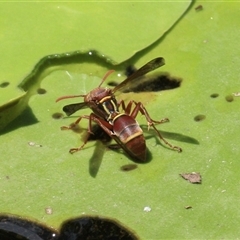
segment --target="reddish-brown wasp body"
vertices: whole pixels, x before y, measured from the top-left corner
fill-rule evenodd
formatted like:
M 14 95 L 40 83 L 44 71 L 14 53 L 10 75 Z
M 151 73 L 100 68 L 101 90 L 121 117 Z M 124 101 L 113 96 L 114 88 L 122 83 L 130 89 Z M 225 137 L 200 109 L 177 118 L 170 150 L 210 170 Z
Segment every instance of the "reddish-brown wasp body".
M 63 107 L 63 111 L 69 116 L 81 109 L 89 107 L 93 112 L 89 115 L 84 115 L 78 118 L 75 124 L 78 124 L 82 118 L 88 119 L 89 121 L 88 133 L 92 135 L 92 121 L 99 125 L 108 135 L 116 141 L 119 146 L 125 150 L 127 154 L 137 161 L 144 162 L 147 160 L 147 150 L 144 135 L 143 137 L 143 132 L 136 120 L 137 115 L 139 112 L 145 116 L 148 123 L 148 127 L 153 127 L 161 140 L 171 148 L 180 152 L 181 152 L 181 148 L 173 146 L 164 139 L 156 128 L 154 124 L 162 123 L 170 121 L 167 118 L 157 121 L 151 119 L 147 111 L 141 102 L 130 101 L 126 107 L 124 101 L 117 102 L 114 93 L 118 90 L 124 87 L 133 80 L 165 64 L 163 58 L 156 58 L 146 64 L 113 89 L 105 88 L 101 87 L 102 84 L 113 71 L 108 71 L 102 80 L 99 86 L 88 93 L 89 94 L 84 95 L 64 96 L 57 99 L 56 102 L 67 98 L 84 97 L 84 102 L 67 105 Z M 87 137 L 82 146 L 70 149 L 70 153 L 73 153 L 82 149 L 87 142 Z M 69 129 L 73 128 L 73 124 L 69 127 L 62 127 L 62 129 Z M 122 107 L 123 113 L 119 112 L 119 107 Z

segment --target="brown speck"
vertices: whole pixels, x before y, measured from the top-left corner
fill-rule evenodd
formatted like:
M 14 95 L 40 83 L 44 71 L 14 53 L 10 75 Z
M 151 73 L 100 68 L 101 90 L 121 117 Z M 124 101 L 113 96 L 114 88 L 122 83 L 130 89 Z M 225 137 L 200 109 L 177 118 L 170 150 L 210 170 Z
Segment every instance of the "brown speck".
M 193 172 L 191 173 L 184 173 L 179 175 L 184 178 L 184 179 L 189 181 L 191 183 L 201 183 L 201 177 L 200 173 Z
M 189 205 L 188 205 L 183 208 L 187 209 L 191 209 L 193 207 Z
M 206 117 L 205 115 L 204 115 L 200 114 L 196 116 L 195 115 L 194 120 L 197 122 L 203 121 Z
M 57 113 L 59 112 L 52 114 L 52 118 L 56 119 L 60 119 L 64 117 L 63 113 Z
M 216 98 L 220 95 L 218 93 L 214 93 L 209 96 L 212 98 Z
M 228 102 L 232 102 L 234 99 L 232 95 L 227 95 L 225 98 L 226 101 Z
M 121 166 L 120 170 L 123 171 L 127 172 L 130 171 L 131 171 L 137 168 L 137 164 L 127 164 L 122 166 Z
M 8 86 L 10 83 L 8 82 L 3 82 L 0 84 L 0 88 L 4 88 Z
M 118 83 L 114 81 L 110 81 L 112 82 L 108 82 L 108 85 L 112 87 L 114 87 L 118 85 Z
M 201 5 L 197 5 L 199 6 L 195 7 L 196 12 L 201 11 L 203 10 L 203 6 Z
M 38 88 L 37 91 L 37 93 L 41 95 L 46 93 L 47 91 L 46 90 L 42 88 Z

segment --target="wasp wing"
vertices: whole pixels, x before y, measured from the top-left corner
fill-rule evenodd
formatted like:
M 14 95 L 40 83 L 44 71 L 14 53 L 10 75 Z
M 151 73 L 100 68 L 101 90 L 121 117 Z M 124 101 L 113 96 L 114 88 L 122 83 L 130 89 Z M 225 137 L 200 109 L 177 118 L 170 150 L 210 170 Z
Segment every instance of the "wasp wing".
M 113 92 L 113 93 L 124 87 L 129 83 L 135 79 L 144 75 L 151 71 L 152 71 L 164 65 L 165 63 L 165 62 L 164 58 L 160 57 L 158 58 L 156 58 L 147 63 L 131 75 L 118 85 L 112 90 Z
M 79 110 L 84 109 L 88 107 L 88 104 L 85 102 L 81 102 L 83 103 L 76 103 L 67 105 L 63 107 L 63 110 L 66 114 L 68 116 L 72 115 L 74 113 Z

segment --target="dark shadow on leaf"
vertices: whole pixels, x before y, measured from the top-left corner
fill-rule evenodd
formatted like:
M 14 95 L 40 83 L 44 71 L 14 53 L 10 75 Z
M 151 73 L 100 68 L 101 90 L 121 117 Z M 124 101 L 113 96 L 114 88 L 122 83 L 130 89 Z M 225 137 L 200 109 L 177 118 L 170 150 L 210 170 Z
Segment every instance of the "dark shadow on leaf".
M 133 92 L 137 93 L 144 92 L 155 92 L 177 88 L 181 86 L 182 79 L 178 77 L 174 77 L 172 76 L 168 73 L 160 73 L 155 75 L 139 77 L 133 80 L 121 89 L 120 91 L 126 93 Z M 114 87 L 118 85 L 119 83 L 114 81 L 108 83 L 109 86 Z
M 24 217 L 17 216 L 4 214 L 5 215 L 0 215 L 0 239 L 3 240 L 21 240 L 40 239 L 38 240 L 49 239 L 59 239 L 59 235 L 57 231 L 53 230 L 53 228 L 49 226 L 49 227 L 37 222 L 33 221 L 29 219 L 24 219 Z
M 15 130 L 19 128 L 29 126 L 35 124 L 39 122 L 38 120 L 33 113 L 31 108 L 28 105 L 25 110 L 16 118 L 2 130 L 0 131 L 0 135 L 2 135 Z
M 149 163 L 152 159 L 152 155 L 148 149 L 147 150 L 147 158 L 145 162 L 140 162 L 134 159 L 127 154 L 117 143 L 112 144 L 108 144 L 112 141 L 112 138 L 107 134 L 105 132 L 100 126 L 96 125 L 95 124 L 92 128 L 92 132 L 95 133 L 88 136 L 88 141 L 96 141 L 95 149 L 93 154 L 89 161 L 89 172 L 92 177 L 96 177 L 97 174 L 101 164 L 104 154 L 104 153 L 107 148 L 111 150 L 115 151 L 127 158 L 131 161 L 137 163 L 146 164 L 144 163 Z
M 124 93 L 133 92 L 139 93 L 142 92 L 156 92 L 166 90 L 168 90 L 180 87 L 182 80 L 182 79 L 170 76 L 170 74 L 166 73 L 161 73 L 154 76 L 148 77 L 144 77 L 139 81 L 132 84 L 131 85 L 129 88 L 130 89 L 123 90 Z
M 130 229 L 124 226 L 119 222 L 117 220 L 104 217 L 93 216 L 89 216 L 85 216 L 77 217 L 78 218 L 69 219 L 63 222 L 60 229 L 60 239 L 63 240 L 71 239 L 80 240 L 90 239 L 105 240 L 134 240 L 139 239 Z
M 93 125 L 91 130 L 95 134 L 91 134 L 87 136 L 87 140 L 90 141 L 96 141 L 95 148 L 92 156 L 89 161 L 89 172 L 91 176 L 95 178 L 96 177 L 100 167 L 106 148 L 106 144 L 110 142 L 112 140 L 110 136 L 98 125 Z
M 162 136 L 167 139 L 172 139 L 176 141 L 199 145 L 200 144 L 198 140 L 192 137 L 191 137 L 177 133 L 164 131 L 159 131 Z M 162 144 L 160 145 L 165 145 L 159 138 L 153 128 L 152 130 L 151 127 L 148 131 L 148 126 L 146 125 L 141 125 L 141 127 L 146 134 L 148 134 L 147 133 L 152 135 L 152 137 L 155 137 L 158 143 Z M 146 137 L 144 138 L 150 138 L 150 136 Z
M 129 156 L 129 154 L 124 151 L 118 144 L 112 144 L 107 146 L 110 150 L 111 150 L 115 151 L 123 155 L 131 161 L 135 163 L 141 164 L 145 164 L 150 162 L 152 159 L 152 155 L 150 151 L 149 151 L 147 147 L 147 160 L 146 158 L 145 162 L 142 162 L 133 158 L 134 157 Z
M 199 145 L 200 144 L 198 140 L 192 137 L 177 133 L 162 131 L 160 131 L 163 136 L 168 139 L 173 139 L 180 142 L 185 142 L 187 143 Z
M 100 166 L 101 165 L 104 154 L 106 147 L 101 141 L 97 140 L 96 142 L 94 151 L 92 156 L 89 161 L 89 172 L 91 176 L 95 178 L 96 177 L 99 170 Z

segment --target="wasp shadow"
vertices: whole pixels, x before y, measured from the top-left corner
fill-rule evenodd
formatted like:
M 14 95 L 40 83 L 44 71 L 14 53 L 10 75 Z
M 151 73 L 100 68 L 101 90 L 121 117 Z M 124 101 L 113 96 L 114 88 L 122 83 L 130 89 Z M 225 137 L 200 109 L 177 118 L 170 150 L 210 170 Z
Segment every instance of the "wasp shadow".
M 198 140 L 192 137 L 184 135 L 179 133 L 163 131 L 162 130 L 160 131 L 158 130 L 163 138 L 170 139 L 181 142 L 184 142 L 192 144 L 199 145 L 200 144 Z M 143 128 L 144 133 L 146 133 L 152 136 L 147 136 L 146 139 L 152 138 L 153 136 L 156 140 L 156 143 L 161 145 L 164 147 L 168 148 L 169 147 L 162 143 L 157 135 L 156 131 L 155 130 L 151 128 L 148 131 L 148 126 L 146 125 L 141 125 L 142 130 Z
M 89 172 L 91 176 L 95 178 L 97 175 L 103 159 L 106 148 L 108 143 L 110 143 L 112 139 L 111 138 L 99 125 L 93 125 L 91 130 L 93 134 L 88 134 L 83 137 L 83 140 L 92 141 L 96 141 L 94 152 L 89 160 Z
M 104 155 L 106 149 L 106 145 L 101 141 L 97 140 L 96 142 L 94 151 L 89 161 L 89 174 L 94 178 L 96 177 L 100 168 Z
M 98 125 L 93 125 L 92 130 L 93 134 L 87 135 L 88 136 L 84 139 L 87 139 L 87 141 L 96 141 L 95 148 L 93 153 L 89 161 L 89 172 L 91 176 L 95 178 L 97 175 L 103 159 L 104 155 L 104 154 L 107 149 L 112 150 L 124 155 L 124 157 L 128 158 L 132 162 L 140 164 L 144 164 L 148 163 L 152 160 L 152 156 L 151 152 L 147 149 L 147 157 L 146 161 L 142 162 L 139 161 L 129 156 L 117 143 L 111 144 L 112 138 Z
M 144 162 L 134 158 L 135 157 L 129 156 L 129 154 L 128 153 L 123 150 L 125 149 L 122 149 L 120 145 L 116 144 L 112 144 L 107 146 L 109 149 L 114 151 L 119 152 L 124 155 L 131 161 L 135 163 L 141 164 L 145 164 L 150 162 L 152 159 L 152 155 L 150 151 L 149 152 L 148 148 L 146 149 L 147 155 L 147 157 L 145 161 Z

